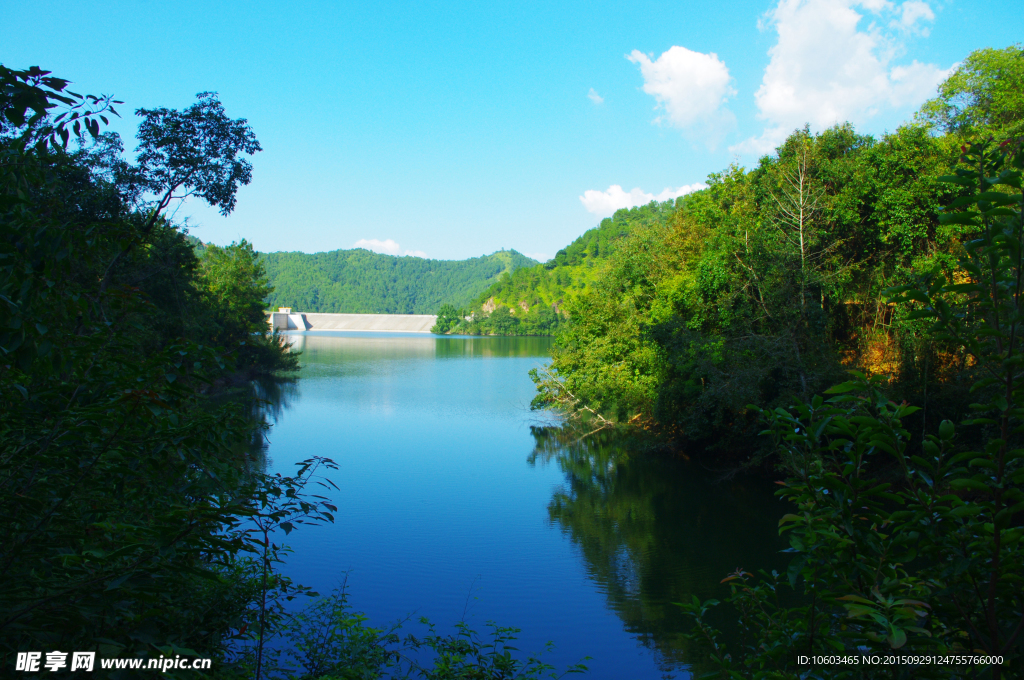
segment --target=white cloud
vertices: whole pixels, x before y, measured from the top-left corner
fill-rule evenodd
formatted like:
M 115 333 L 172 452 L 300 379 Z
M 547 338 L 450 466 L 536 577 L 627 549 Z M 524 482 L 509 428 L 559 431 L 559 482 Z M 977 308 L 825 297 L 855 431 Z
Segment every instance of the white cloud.
M 919 20 L 929 22 L 934 21 L 935 17 L 934 13 L 928 4 L 920 0 L 908 0 L 900 6 L 900 12 L 899 25 L 906 30 L 911 31 L 918 31 L 927 37 L 928 33 L 928 28 L 917 29 L 916 25 Z
M 600 217 L 607 217 L 613 215 L 617 210 L 647 204 L 654 200 L 661 202 L 706 188 L 707 184 L 699 183 L 674 188 L 666 188 L 660 193 L 656 195 L 644 192 L 639 188 L 634 188 L 629 192 L 625 192 L 620 185 L 611 185 L 607 191 L 587 190 L 579 199 L 587 211 Z
M 590 88 L 589 92 L 587 96 L 595 105 L 599 105 L 604 102 L 604 98 L 599 95 L 594 88 Z
M 361 239 L 353 244 L 352 248 L 361 248 L 373 251 L 381 254 L 396 255 L 400 254 L 400 247 L 398 243 L 391 239 L 382 241 L 377 239 Z
M 544 253 L 521 253 L 539 262 L 545 262 L 551 259 L 551 256 Z
M 896 33 L 884 33 L 874 19 L 898 19 L 901 29 L 913 29 L 919 21 L 935 19 L 931 8 L 922 0 L 909 0 L 898 6 L 884 0 L 779 0 L 778 5 L 766 15 L 764 24 L 775 29 L 779 40 L 769 51 L 770 60 L 755 98 L 760 117 L 769 123 L 763 134 L 730 147 L 730 151 L 742 153 L 765 153 L 770 151 L 791 132 L 808 122 L 815 131 L 846 120 L 860 126 L 884 110 L 920 105 L 951 71 L 932 64 L 922 64 L 916 61 L 906 66 L 896 66 L 891 63 L 906 48 Z M 856 11 L 857 6 L 872 15 L 868 27 L 860 28 L 864 15 Z
M 735 122 L 735 116 L 724 106 L 729 97 L 735 95 L 728 69 L 715 53 L 704 54 L 674 45 L 655 60 L 635 49 L 625 58 L 639 65 L 644 81 L 643 91 L 654 97 L 664 114 L 655 119 L 655 123 L 666 124 L 701 134 L 711 148 Z
M 382 254 L 397 256 L 399 255 L 426 258 L 428 257 L 426 253 L 416 250 L 408 250 L 402 251 L 399 244 L 392 239 L 387 239 L 382 241 L 377 239 L 361 239 L 353 244 L 352 248 L 361 248 Z

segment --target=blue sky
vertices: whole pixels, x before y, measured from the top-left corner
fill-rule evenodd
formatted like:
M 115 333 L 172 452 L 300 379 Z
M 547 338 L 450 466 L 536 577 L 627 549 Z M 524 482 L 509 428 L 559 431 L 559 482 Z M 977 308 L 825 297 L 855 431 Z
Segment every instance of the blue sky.
M 0 62 L 13 68 L 39 65 L 74 82 L 76 92 L 112 93 L 126 102 L 115 128 L 132 148 L 136 106 L 185 108 L 201 90 L 218 91 L 229 115 L 248 119 L 265 149 L 254 158 L 254 181 L 239 192 L 238 208 L 227 219 L 195 201 L 179 207 L 176 217 L 189 217 L 192 234 L 218 244 L 246 238 L 260 250 L 324 251 L 362 244 L 382 252 L 458 260 L 509 247 L 540 258 L 552 255 L 616 208 L 679 194 L 735 161 L 749 167 L 789 131 L 808 121 L 815 130 L 840 120 L 852 120 L 862 132 L 881 134 L 908 119 L 948 70 L 977 47 L 1005 47 L 1024 37 L 1024 13 L 1009 2 L 953 0 L 802 0 L 695 2 L 268 2 L 15 2 L 4 0 Z

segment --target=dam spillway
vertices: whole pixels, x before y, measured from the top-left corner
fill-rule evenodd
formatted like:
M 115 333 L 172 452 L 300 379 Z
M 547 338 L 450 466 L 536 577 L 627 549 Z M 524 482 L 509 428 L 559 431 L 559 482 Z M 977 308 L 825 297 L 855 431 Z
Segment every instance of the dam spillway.
M 268 320 L 271 328 L 279 330 L 308 331 L 387 332 L 416 333 L 429 333 L 431 328 L 436 322 L 436 315 L 392 314 L 358 314 L 281 312 L 270 312 Z

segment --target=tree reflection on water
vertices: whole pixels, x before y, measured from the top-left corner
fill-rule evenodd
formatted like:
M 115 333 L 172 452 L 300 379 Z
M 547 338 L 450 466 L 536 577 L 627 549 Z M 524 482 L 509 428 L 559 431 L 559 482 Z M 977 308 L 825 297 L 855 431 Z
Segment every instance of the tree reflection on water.
M 777 522 L 785 512 L 770 480 L 739 477 L 725 480 L 680 457 L 633 451 L 620 436 L 603 431 L 580 440 L 578 432 L 559 427 L 533 427 L 535 447 L 529 458 L 530 464 L 555 462 L 565 475 L 565 483 L 555 491 L 548 506 L 550 520 L 579 548 L 588 574 L 607 596 L 608 603 L 639 642 L 656 653 L 665 672 L 677 669 L 704 670 L 700 656 L 683 636 L 690 623 L 676 603 L 726 595 L 720 580 L 739 566 L 748 570 L 784 568 L 787 560 L 778 552 L 785 546 L 778 536 Z M 724 621 L 717 627 L 728 629 Z

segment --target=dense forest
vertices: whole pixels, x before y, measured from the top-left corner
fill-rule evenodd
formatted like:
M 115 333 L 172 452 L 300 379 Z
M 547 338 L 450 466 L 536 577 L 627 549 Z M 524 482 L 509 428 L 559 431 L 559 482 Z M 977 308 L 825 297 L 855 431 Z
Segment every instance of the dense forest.
M 374 253 L 360 248 L 310 254 L 291 252 L 265 253 L 261 257 L 270 285 L 275 289 L 266 297 L 269 307 L 289 306 L 302 312 L 347 313 L 433 314 L 442 304 L 465 307 L 483 289 L 503 275 L 537 263 L 516 251 L 499 251 L 490 255 L 458 261 L 435 260 L 409 256 L 401 257 Z
M 571 262 L 519 272 L 520 287 L 492 288 L 490 302 L 556 304 L 564 316 L 549 369 L 533 372 L 539 393 L 534 406 L 556 408 L 586 436 L 602 429 L 648 434 L 667 451 L 692 457 L 722 472 L 756 465 L 774 475 L 794 510 L 779 523 L 792 557 L 787 573 L 737 570 L 723 578 L 722 599 L 680 603 L 693 625 L 687 639 L 703 648 L 715 677 L 796 678 L 815 672 L 799 655 L 860 659 L 862 655 L 950 655 L 939 665 L 907 660 L 906 677 L 1020 677 L 1024 639 L 1024 551 L 1024 393 L 1020 371 L 1024 294 L 1024 195 L 1024 48 L 1017 46 L 972 52 L 908 124 L 875 139 L 844 123 L 818 133 L 800 129 L 751 169 L 732 167 L 709 178 L 709 188 L 668 203 L 620 212 L 614 219 L 629 226 L 605 259 L 602 245 L 593 255 L 593 274 L 558 280 L 559 269 Z M 905 677 L 852 664 L 828 667 L 827 678 Z M 718 630 L 725 606 L 738 618 L 739 635 L 727 640 Z

